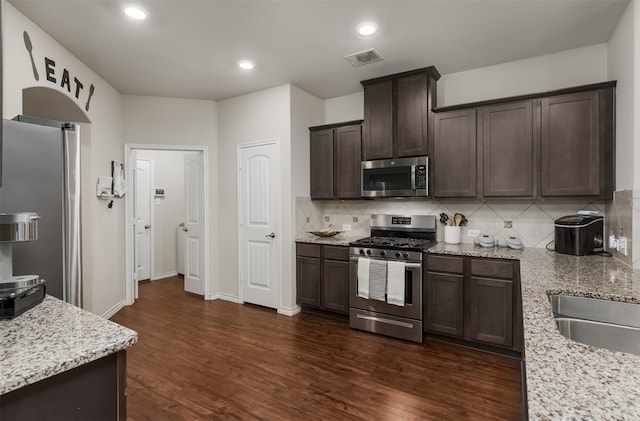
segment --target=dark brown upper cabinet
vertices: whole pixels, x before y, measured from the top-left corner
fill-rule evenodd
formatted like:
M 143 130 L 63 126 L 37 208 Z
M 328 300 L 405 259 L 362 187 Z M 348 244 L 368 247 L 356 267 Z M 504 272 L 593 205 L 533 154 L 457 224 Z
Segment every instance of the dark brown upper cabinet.
M 482 117 L 483 179 L 483 197 L 533 197 L 535 190 L 535 153 L 534 149 L 533 100 L 485 107 L 481 109 Z
M 477 190 L 476 185 L 477 176 L 476 133 L 476 109 L 467 109 L 440 113 L 436 114 L 434 120 L 434 129 L 432 163 L 432 181 L 433 197 L 476 197 Z
M 614 93 L 612 87 L 588 91 L 542 98 L 541 107 L 541 193 L 542 197 L 594 196 L 605 199 L 612 199 L 614 187 Z
M 361 162 L 362 158 L 361 143 L 361 120 L 322 126 L 310 127 L 310 194 L 312 199 L 348 199 L 361 197 Z
M 434 110 L 434 139 L 431 153 L 433 197 L 475 197 L 479 198 L 516 197 L 528 198 L 577 197 L 611 199 L 615 186 L 615 138 L 614 127 L 615 115 L 615 81 L 564 89 L 551 92 L 445 107 Z M 456 158 L 452 157 L 454 149 L 458 151 Z M 473 162 L 472 156 L 477 156 L 477 162 Z M 475 123 L 475 131 L 470 128 Z
M 362 81 L 364 92 L 364 99 L 363 156 L 364 160 L 386 159 L 427 155 L 431 114 L 430 110 L 436 105 L 436 82 L 441 76 L 433 66 L 408 72 Z

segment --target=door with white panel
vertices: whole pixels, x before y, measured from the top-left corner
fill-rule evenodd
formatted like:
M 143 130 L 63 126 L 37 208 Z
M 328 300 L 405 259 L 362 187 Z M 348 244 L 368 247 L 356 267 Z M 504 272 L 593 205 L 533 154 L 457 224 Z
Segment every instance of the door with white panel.
M 151 200 L 153 161 L 147 158 L 137 158 L 134 175 L 135 180 L 134 209 L 135 239 L 135 257 L 134 255 L 136 277 L 138 281 L 147 280 L 151 278 L 151 249 L 152 245 L 151 236 Z
M 184 287 L 185 291 L 197 294 L 204 295 L 205 254 L 204 239 L 204 153 L 198 152 L 184 155 L 185 187 L 185 193 L 186 211 L 184 229 L 185 233 L 184 256 Z
M 243 146 L 239 147 L 239 228 L 240 256 L 239 256 L 241 292 L 242 301 L 277 309 L 279 302 L 279 253 L 278 206 L 279 195 L 278 186 L 279 151 L 277 141 L 257 145 Z

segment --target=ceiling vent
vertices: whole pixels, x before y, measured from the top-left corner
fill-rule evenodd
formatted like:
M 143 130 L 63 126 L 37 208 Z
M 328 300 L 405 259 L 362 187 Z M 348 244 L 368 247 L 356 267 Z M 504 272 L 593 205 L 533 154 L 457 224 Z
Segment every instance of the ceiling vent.
M 355 67 L 359 67 L 368 64 L 383 60 L 383 58 L 379 52 L 374 48 L 355 53 L 345 56 L 345 59 L 351 63 Z

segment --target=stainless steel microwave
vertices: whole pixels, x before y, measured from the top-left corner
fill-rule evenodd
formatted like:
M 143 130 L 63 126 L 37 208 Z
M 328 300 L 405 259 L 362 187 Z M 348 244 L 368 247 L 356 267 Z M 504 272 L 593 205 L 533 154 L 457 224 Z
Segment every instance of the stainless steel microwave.
M 421 157 L 404 158 L 385 160 L 363 161 L 361 165 L 361 197 L 428 197 L 428 156 Z

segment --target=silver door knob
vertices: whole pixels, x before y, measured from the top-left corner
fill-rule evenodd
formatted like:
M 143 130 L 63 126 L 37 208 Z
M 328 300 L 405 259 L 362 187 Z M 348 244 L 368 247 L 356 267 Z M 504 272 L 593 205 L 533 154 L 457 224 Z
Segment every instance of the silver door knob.
M 265 235 L 265 237 L 275 238 L 276 234 L 275 236 L 275 233 L 272 232 L 272 233 Z
M 151 225 L 145 225 L 144 228 L 146 229 L 150 229 Z
M 181 229 L 185 232 L 189 231 L 188 230 L 188 229 L 189 228 L 185 227 Z

